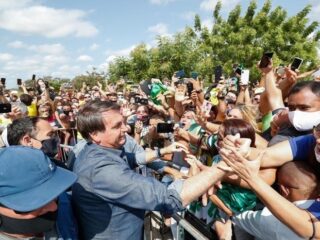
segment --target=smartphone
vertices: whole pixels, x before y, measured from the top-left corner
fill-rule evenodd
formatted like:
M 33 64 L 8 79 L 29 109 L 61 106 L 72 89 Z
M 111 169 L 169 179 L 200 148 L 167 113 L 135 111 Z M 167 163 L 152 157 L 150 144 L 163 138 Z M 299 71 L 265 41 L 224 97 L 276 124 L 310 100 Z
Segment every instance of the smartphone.
M 135 104 L 148 105 L 148 99 L 147 98 L 135 97 L 134 100 Z
M 4 85 L 5 85 L 6 81 L 6 78 L 1 78 L 1 84 Z
M 243 74 L 242 73 L 242 69 L 239 67 L 238 66 L 235 70 L 235 73 L 239 75 Z
M 216 83 L 220 81 L 222 76 L 223 69 L 221 65 L 217 66 L 216 65 L 214 72 L 215 77 L 215 81 Z
M 17 85 L 20 85 L 18 86 L 22 85 L 22 79 L 19 79 L 18 77 L 17 81 Z
M 0 113 L 7 113 L 11 112 L 11 104 L 9 103 L 0 103 Z
M 186 153 L 182 151 L 183 152 L 174 152 L 173 155 L 172 159 L 172 163 L 180 167 L 180 168 L 183 167 L 189 168 L 191 166 L 185 161 Z
M 242 71 L 240 80 L 240 84 L 243 85 L 248 85 L 249 81 L 249 79 L 250 71 L 247 69 L 243 70 Z
M 170 133 L 174 132 L 174 124 L 172 123 L 158 123 L 157 126 L 157 133 Z
M 151 93 L 152 86 L 151 79 L 147 80 L 143 80 L 139 85 L 141 89 L 145 94 L 149 96 Z
M 33 81 L 36 80 L 36 75 L 34 74 L 33 73 L 32 78 Z
M 188 82 L 187 84 L 187 88 L 188 94 L 190 97 L 193 90 L 193 83 L 192 82 Z
M 295 71 L 297 68 L 298 70 L 301 65 L 303 61 L 303 59 L 297 57 L 296 56 L 291 64 L 291 70 Z
M 201 111 L 206 114 L 204 115 L 208 117 L 210 116 L 210 112 L 212 107 L 212 104 L 208 101 L 205 100 L 202 105 L 201 107 Z
M 193 71 L 192 73 L 191 71 L 191 79 L 192 77 L 195 81 L 197 79 L 198 75 L 198 73 Z
M 175 77 L 180 78 L 180 79 L 184 77 L 185 77 L 185 73 L 183 69 L 181 70 L 179 70 L 179 71 L 175 73 Z
M 283 65 L 279 65 L 279 67 L 278 67 L 276 72 L 277 72 L 278 75 L 283 76 L 285 73 L 285 67 Z
M 140 100 L 139 100 L 141 105 L 148 105 L 148 99 L 146 98 L 140 98 Z
M 260 61 L 259 68 L 264 68 L 268 66 L 273 55 L 273 52 L 268 52 L 264 53 Z

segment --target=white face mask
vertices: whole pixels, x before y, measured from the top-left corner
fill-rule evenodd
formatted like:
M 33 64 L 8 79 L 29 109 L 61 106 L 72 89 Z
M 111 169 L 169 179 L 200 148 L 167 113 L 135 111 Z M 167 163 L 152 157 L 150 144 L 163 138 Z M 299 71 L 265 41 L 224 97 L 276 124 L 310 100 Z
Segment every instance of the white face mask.
M 317 162 L 319 162 L 320 164 L 320 149 L 316 146 L 314 150 L 315 150 L 315 154 Z
M 296 130 L 301 131 L 305 131 L 312 130 L 312 128 L 318 124 L 319 124 L 320 116 L 320 111 L 312 112 L 306 112 L 297 110 L 295 111 L 289 111 L 288 116 L 291 123 L 295 128 Z

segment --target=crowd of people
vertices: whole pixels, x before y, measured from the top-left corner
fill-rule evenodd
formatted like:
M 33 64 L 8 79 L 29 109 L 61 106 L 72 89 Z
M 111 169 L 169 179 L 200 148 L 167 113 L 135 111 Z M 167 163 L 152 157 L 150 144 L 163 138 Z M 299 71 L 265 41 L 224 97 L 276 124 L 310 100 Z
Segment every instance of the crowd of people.
M 221 73 L 207 88 L 194 71 L 190 78 L 184 77 L 184 71 L 176 71 L 171 78 L 143 80 L 137 85 L 127 84 L 122 79 L 116 84 L 98 84 L 89 88 L 85 83 L 79 91 L 70 86 L 62 88 L 56 93 L 45 80 L 38 79 L 33 87 L 28 87 L 22 81 L 18 91 L 8 90 L 2 84 L 0 91 L 0 124 L 1 128 L 0 149 L 0 239 L 142 239 L 146 211 L 160 211 L 166 226 L 174 226 L 173 214 L 187 212 L 211 229 L 212 236 L 223 239 L 320 239 L 320 190 L 319 186 L 320 160 L 320 80 L 310 74 L 316 71 L 301 73 L 291 67 L 274 67 L 270 57 L 266 66 L 260 64 L 261 78 L 254 84 L 248 81 L 248 71 L 239 67 L 228 78 Z M 173 238 L 178 237 L 173 230 Z

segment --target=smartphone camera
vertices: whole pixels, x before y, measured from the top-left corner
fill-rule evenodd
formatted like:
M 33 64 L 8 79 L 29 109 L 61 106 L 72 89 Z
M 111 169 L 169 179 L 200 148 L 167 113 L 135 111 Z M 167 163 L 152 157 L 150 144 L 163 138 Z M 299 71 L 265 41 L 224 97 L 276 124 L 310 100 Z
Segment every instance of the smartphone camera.
M 291 70 L 296 71 L 294 70 L 299 69 L 303 61 L 301 58 L 295 57 L 291 65 Z
M 191 94 L 193 90 L 193 83 L 189 82 L 188 81 L 187 86 L 188 95 L 191 96 Z
M 9 103 L 0 103 L 0 113 L 7 113 L 11 112 L 11 104 Z
M 135 97 L 135 104 L 148 105 L 148 99 L 147 98 Z
M 172 123 L 158 123 L 157 126 L 157 133 L 170 133 L 174 132 L 174 124 Z
M 17 84 L 18 86 L 22 85 L 22 79 L 17 78 L 19 79 L 17 79 Z
M 1 78 L 1 84 L 4 86 L 6 83 L 6 78 Z
M 271 58 L 272 60 L 273 53 L 274 52 L 268 52 L 264 53 L 260 61 L 259 68 L 266 68 L 270 63 Z

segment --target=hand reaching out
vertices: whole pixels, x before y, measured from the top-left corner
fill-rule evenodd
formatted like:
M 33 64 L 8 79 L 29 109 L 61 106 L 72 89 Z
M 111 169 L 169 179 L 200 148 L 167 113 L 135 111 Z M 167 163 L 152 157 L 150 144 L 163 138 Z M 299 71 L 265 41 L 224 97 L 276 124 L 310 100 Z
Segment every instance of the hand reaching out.
M 229 172 L 235 172 L 240 177 L 247 182 L 253 179 L 258 176 L 262 155 L 263 157 L 264 151 L 259 154 L 257 159 L 255 160 L 250 161 L 243 157 L 240 153 L 233 149 L 232 150 L 220 149 L 220 154 L 223 160 L 230 167 L 226 167 L 218 166 L 219 169 Z

